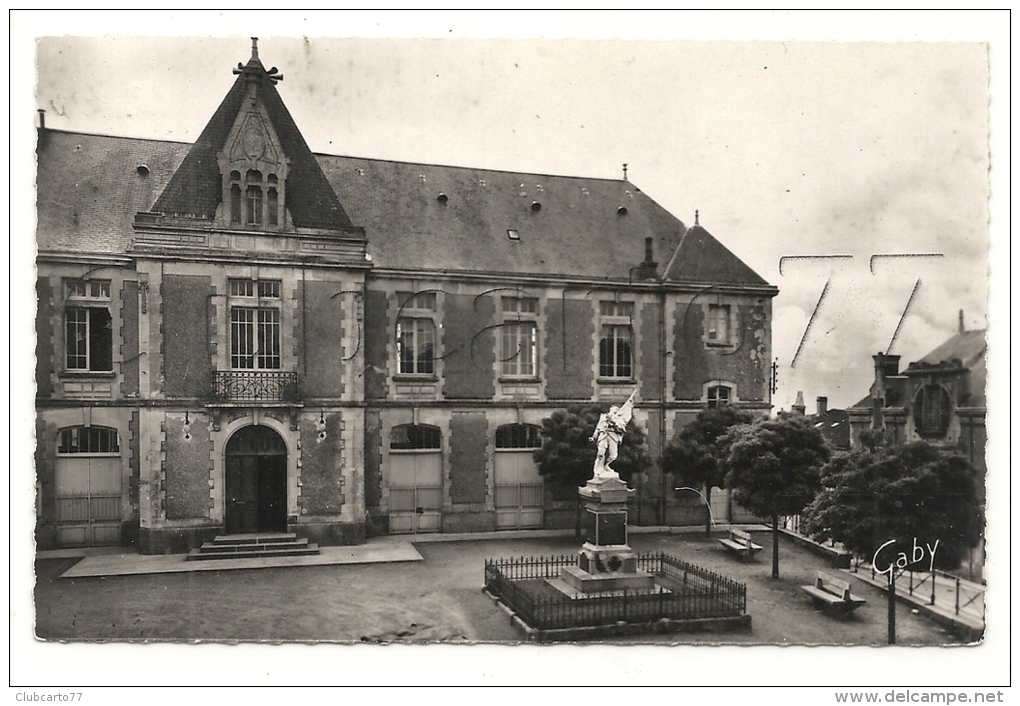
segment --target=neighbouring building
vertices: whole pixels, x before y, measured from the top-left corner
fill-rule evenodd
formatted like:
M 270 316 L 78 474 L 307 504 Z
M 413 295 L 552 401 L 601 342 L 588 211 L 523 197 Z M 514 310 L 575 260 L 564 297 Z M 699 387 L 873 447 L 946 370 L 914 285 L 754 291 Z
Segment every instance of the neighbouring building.
M 762 415 L 770 411 L 771 303 L 776 291 L 696 222 L 690 229 L 629 181 L 541 175 L 313 154 L 280 98 L 275 71 L 265 71 L 254 43 L 251 57 L 194 144 L 55 131 L 40 125 L 38 136 L 37 421 L 38 547 L 133 545 L 148 553 L 187 550 L 219 534 L 289 531 L 324 544 L 357 543 L 374 534 L 573 526 L 576 498 L 544 485 L 531 459 L 542 418 L 570 404 L 620 402 L 637 387 L 635 422 L 643 426 L 656 459 L 667 439 L 706 405 L 735 404 Z M 678 499 L 657 467 L 637 482 L 634 523 L 701 521 L 697 500 Z
M 851 447 L 850 442 L 850 436 L 849 415 L 846 409 L 828 409 L 828 398 L 824 396 L 817 396 L 816 401 L 816 413 L 812 415 L 806 415 L 806 407 L 803 400 L 803 393 L 799 390 L 796 401 L 792 407 L 792 413 L 807 417 L 810 422 L 822 435 L 827 443 L 833 451 L 849 451 Z
M 875 354 L 875 379 L 868 396 L 849 409 L 851 430 L 850 441 L 853 448 L 861 449 L 861 431 L 883 430 L 889 443 L 900 444 L 923 440 L 934 445 L 959 451 L 984 475 L 985 471 L 986 347 L 985 330 L 965 331 L 961 323 L 958 333 L 921 358 L 900 370 L 900 355 Z
M 923 441 L 965 456 L 979 473 L 978 489 L 980 502 L 985 503 L 985 481 L 987 470 L 985 455 L 986 437 L 986 330 L 964 330 L 962 310 L 958 333 L 921 358 L 900 371 L 900 356 L 880 353 L 875 355 L 875 379 L 868 396 L 849 409 L 852 449 L 862 449 L 861 433 L 867 431 L 883 431 L 887 443 L 895 445 Z M 983 576 L 984 542 L 969 554 L 966 567 L 971 578 Z

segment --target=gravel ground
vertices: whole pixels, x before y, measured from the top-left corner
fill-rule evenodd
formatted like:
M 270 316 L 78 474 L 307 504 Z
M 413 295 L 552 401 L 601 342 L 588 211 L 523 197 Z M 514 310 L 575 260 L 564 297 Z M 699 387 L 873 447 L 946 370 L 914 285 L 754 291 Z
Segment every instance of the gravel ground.
M 481 590 L 485 558 L 570 553 L 578 549 L 572 537 L 416 543 L 424 562 L 304 567 L 69 579 L 58 578 L 76 559 L 37 560 L 36 635 L 47 640 L 255 641 L 406 642 L 515 642 L 521 639 L 505 615 Z M 780 543 L 780 579 L 771 579 L 771 537 L 765 532 L 755 537 L 764 548 L 753 563 L 743 563 L 724 552 L 715 540 L 692 534 L 632 534 L 631 545 L 637 551 L 662 551 L 747 584 L 747 611 L 754 621 L 751 634 L 653 635 L 619 642 L 734 643 L 788 645 L 823 644 L 881 645 L 887 642 L 885 594 L 851 577 L 854 592 L 869 602 L 844 621 L 817 612 L 799 586 L 812 583 L 815 570 L 827 568 L 823 560 L 785 540 Z M 942 646 L 958 642 L 941 627 L 897 605 L 897 643 Z

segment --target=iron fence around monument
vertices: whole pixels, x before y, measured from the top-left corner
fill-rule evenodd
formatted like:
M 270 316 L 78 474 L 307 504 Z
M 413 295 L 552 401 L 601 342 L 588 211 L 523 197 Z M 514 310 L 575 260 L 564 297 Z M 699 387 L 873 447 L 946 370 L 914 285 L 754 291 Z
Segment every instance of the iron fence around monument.
M 599 626 L 620 623 L 648 623 L 664 619 L 685 620 L 738 617 L 746 611 L 746 585 L 660 552 L 638 555 L 638 568 L 656 576 L 656 590 L 615 591 L 574 596 L 561 590 L 549 581 L 559 579 L 561 570 L 578 564 L 576 555 L 490 559 L 485 562 L 485 588 L 498 597 L 531 627 L 541 629 Z

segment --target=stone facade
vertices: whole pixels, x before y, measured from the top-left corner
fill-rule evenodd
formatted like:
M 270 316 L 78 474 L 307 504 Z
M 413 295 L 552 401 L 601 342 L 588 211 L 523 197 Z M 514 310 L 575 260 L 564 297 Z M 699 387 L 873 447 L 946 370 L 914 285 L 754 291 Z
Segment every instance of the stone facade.
M 633 423 L 644 427 L 655 459 L 670 433 L 708 404 L 736 404 L 760 414 L 770 410 L 771 299 L 777 292 L 697 224 L 690 229 L 629 182 L 529 175 L 312 154 L 255 53 L 194 145 L 40 131 L 37 383 L 39 547 L 132 544 L 144 552 L 183 551 L 227 530 L 294 532 L 324 544 L 361 542 L 374 533 L 573 527 L 577 497 L 545 485 L 531 462 L 538 427 L 553 411 L 578 402 L 607 406 L 638 390 Z M 696 499 L 677 499 L 657 466 L 637 482 L 631 522 L 702 522 Z M 71 152 L 78 170 L 61 168 Z

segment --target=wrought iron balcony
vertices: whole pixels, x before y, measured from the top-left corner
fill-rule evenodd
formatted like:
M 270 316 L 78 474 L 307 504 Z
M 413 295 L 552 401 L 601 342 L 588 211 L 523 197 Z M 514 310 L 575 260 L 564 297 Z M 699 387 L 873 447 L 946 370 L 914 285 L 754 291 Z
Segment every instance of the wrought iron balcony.
M 254 370 L 231 370 L 229 371 L 215 371 L 213 381 L 213 397 L 217 400 L 226 402 L 241 401 L 284 402 L 293 402 L 298 400 L 298 372 Z

